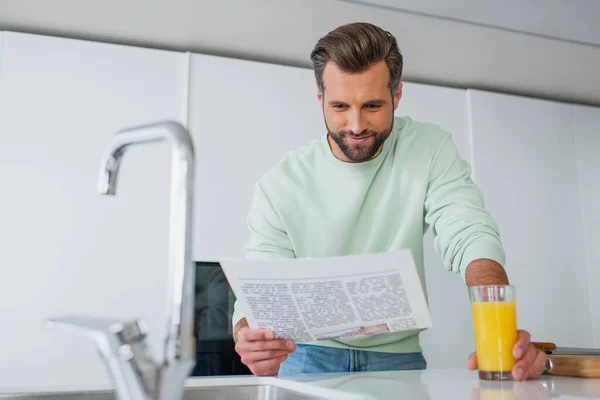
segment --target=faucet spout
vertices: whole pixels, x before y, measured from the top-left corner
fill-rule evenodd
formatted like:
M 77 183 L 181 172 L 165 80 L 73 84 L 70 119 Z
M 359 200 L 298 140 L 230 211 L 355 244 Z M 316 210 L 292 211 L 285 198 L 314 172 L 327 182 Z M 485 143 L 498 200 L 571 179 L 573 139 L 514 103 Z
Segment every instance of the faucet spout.
M 125 151 L 125 146 L 117 149 L 111 148 L 102 163 L 103 167 L 99 181 L 98 188 L 99 193 L 103 195 L 116 195 L 117 178 L 118 176 L 120 164 Z
M 115 195 L 120 164 L 128 147 L 141 144 L 165 141 L 171 145 L 172 159 L 172 174 L 170 203 L 169 276 L 169 315 L 167 319 L 168 333 L 165 342 L 164 362 L 166 366 L 175 362 L 191 361 L 190 369 L 195 359 L 193 336 L 193 304 L 195 273 L 191 259 L 191 243 L 193 218 L 194 152 L 192 140 L 187 130 L 178 123 L 171 121 L 166 121 L 122 130 L 113 136 L 102 162 L 98 189 L 101 194 Z
M 170 144 L 172 157 L 170 200 L 169 255 L 168 269 L 167 328 L 163 360 L 154 361 L 146 341 L 147 332 L 143 320 L 119 321 L 73 316 L 61 316 L 49 319 L 46 324 L 52 328 L 83 334 L 95 342 L 103 358 L 115 386 L 117 398 L 121 400 L 177 400 L 183 398 L 185 382 L 195 363 L 195 343 L 193 336 L 195 270 L 191 259 L 192 227 L 193 220 L 194 152 L 192 140 L 188 131 L 178 123 L 170 120 L 121 130 L 113 136 L 102 162 L 99 185 L 100 194 L 115 195 L 120 165 L 128 147 L 141 144 L 166 141 Z

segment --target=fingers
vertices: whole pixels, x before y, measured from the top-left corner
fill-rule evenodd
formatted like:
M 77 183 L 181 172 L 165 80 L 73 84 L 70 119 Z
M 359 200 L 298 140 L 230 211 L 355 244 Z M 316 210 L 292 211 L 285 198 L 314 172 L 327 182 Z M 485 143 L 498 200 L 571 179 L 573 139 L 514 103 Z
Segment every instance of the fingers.
M 242 350 L 246 350 L 251 349 L 255 351 L 272 350 L 286 350 L 293 351 L 295 347 L 293 340 L 279 339 L 275 339 L 275 335 L 271 330 L 265 329 L 251 329 L 247 327 L 242 327 L 238 333 L 238 340 L 237 344 L 239 344 Z
M 476 353 L 474 352 L 470 354 L 468 359 L 467 362 L 467 367 L 469 370 L 473 370 L 477 369 L 477 360 Z
M 289 353 L 295 351 L 295 344 L 292 340 L 280 339 L 275 339 L 275 335 L 272 331 L 265 329 L 251 329 L 248 327 L 241 327 L 238 332 L 238 339 L 235 346 L 235 350 L 240 356 L 241 361 L 247 366 L 254 375 L 266 376 L 275 375 L 278 373 L 280 365 L 287 358 Z
M 530 344 L 515 365 L 512 370 L 512 374 L 514 379 L 520 380 L 524 380 L 528 378 L 530 372 L 529 370 L 531 365 L 533 361 L 537 355 L 537 350 Z
M 270 340 L 275 339 L 275 335 L 271 330 L 265 329 L 251 329 L 248 327 L 244 327 L 239 330 L 238 335 L 238 340 L 251 341 L 255 341 Z
M 530 371 L 529 375 L 530 379 L 535 379 L 542 375 L 545 371 L 546 364 L 548 357 L 543 351 L 539 351 L 531 366 L 530 367 Z
M 238 343 L 236 345 L 236 351 L 259 351 L 278 350 L 285 351 L 289 353 L 295 350 L 295 345 L 292 340 L 278 339 L 274 339 L 270 340 L 254 341 L 249 342 L 244 340 L 238 340 Z
M 530 336 L 529 332 L 522 330 L 518 330 L 518 337 L 516 342 L 513 348 L 513 355 L 516 359 L 520 359 L 529 347 L 530 343 L 531 336 Z
M 279 370 L 281 363 L 287 359 L 287 355 L 278 357 L 267 360 L 258 361 L 249 365 L 249 369 L 254 375 L 261 376 L 272 376 L 277 374 Z
M 514 366 L 512 372 L 514 378 L 518 380 L 532 379 L 536 379 L 543 373 L 547 357 L 545 353 L 536 349 L 531 343 L 521 358 Z
M 544 351 L 536 349 L 531 340 L 531 336 L 528 331 L 518 330 L 517 340 L 512 350 L 513 356 L 517 361 L 512 369 L 512 375 L 515 380 L 519 380 L 536 379 L 544 373 L 547 356 Z M 467 360 L 467 369 L 473 370 L 478 368 L 476 353 L 472 353 Z
M 241 360 L 244 364 L 248 365 L 248 364 L 280 357 L 287 356 L 289 353 L 289 351 L 273 350 L 268 351 L 257 351 L 245 352 L 243 356 L 241 356 Z

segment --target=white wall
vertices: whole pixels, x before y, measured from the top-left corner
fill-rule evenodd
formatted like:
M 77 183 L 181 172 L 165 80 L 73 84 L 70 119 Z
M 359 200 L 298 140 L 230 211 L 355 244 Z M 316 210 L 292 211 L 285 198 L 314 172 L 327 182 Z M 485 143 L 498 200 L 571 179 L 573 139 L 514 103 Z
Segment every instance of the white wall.
M 3 361 L 0 365 L 0 386 L 80 384 L 96 384 L 109 381 L 91 344 L 80 338 L 43 329 L 43 319 L 57 314 L 68 313 L 125 318 L 141 315 L 149 321 L 152 346 L 159 351 L 162 344 L 166 274 L 169 162 L 168 147 L 156 145 L 130 151 L 123 162 L 117 198 L 102 198 L 95 191 L 101 156 L 112 134 L 124 127 L 169 118 L 185 123 L 188 107 L 187 59 L 185 54 L 19 34 L 5 32 L 0 69 L 0 179 L 3 188 L 0 212 L 0 242 L 5 244 L 0 256 L 0 320 L 7 322 L 0 331 Z M 597 138 L 598 110 L 556 103 L 476 91 L 461 90 L 407 83 L 397 114 L 437 123 L 452 133 L 462 157 L 471 162 L 491 212 L 498 219 L 508 255 L 509 276 L 519 289 L 519 324 L 533 333 L 535 340 L 555 340 L 561 345 L 598 346 L 597 255 L 594 246 L 597 213 L 596 162 Z M 194 258 L 212 260 L 225 256 L 241 256 L 247 235 L 245 220 L 254 181 L 287 151 L 324 132 L 311 70 L 193 54 L 190 69 L 190 128 L 195 141 L 197 158 Z M 434 327 L 423 335 L 423 345 L 431 368 L 462 367 L 473 342 L 466 290 L 460 277 L 445 272 L 432 247 L 430 231 L 425 242 L 426 277 Z M 584 231 L 588 258 L 583 256 Z M 578 329 L 563 331 L 567 325 Z M 556 295 L 566 289 L 567 296 Z
M 507 256 L 505 266 L 510 282 L 517 286 L 517 314 L 519 327 L 530 331 L 535 341 L 554 342 L 561 346 L 592 346 L 592 331 L 590 321 L 590 308 L 584 252 L 579 188 L 577 182 L 577 157 L 573 129 L 571 105 L 479 91 L 469 90 L 469 113 L 473 135 L 473 149 L 476 180 L 486 197 L 486 204 L 498 224 Z
M 577 153 L 579 180 L 579 187 L 581 195 L 581 203 L 584 234 L 588 287 L 592 317 L 593 341 L 593 347 L 600 347 L 600 245 L 600 232 L 598 228 L 600 224 L 600 132 L 600 109 L 580 106 L 572 106 L 575 138 Z
M 91 343 L 74 335 L 46 330 L 43 325 L 45 318 L 68 313 L 119 318 L 145 317 L 151 330 L 150 342 L 157 351 L 162 345 L 167 273 L 168 203 L 170 156 L 168 146 L 155 145 L 129 151 L 122 163 L 117 197 L 103 197 L 95 193 L 101 159 L 111 136 L 121 128 L 167 118 L 183 121 L 186 105 L 185 54 L 11 33 L 6 32 L 4 42 L 0 81 L 0 180 L 2 187 L 0 214 L 0 320 L 2 324 L 0 331 L 0 386 L 83 384 L 109 382 L 104 367 Z

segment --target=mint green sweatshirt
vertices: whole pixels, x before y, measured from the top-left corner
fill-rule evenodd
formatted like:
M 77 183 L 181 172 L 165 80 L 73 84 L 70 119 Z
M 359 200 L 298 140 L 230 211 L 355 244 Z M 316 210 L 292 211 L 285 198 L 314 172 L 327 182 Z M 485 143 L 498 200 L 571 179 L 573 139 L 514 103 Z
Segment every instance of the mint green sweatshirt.
M 303 147 L 289 152 L 257 182 L 248 218 L 250 237 L 245 246 L 246 258 L 307 257 L 324 257 L 411 249 L 423 288 L 426 293 L 423 253 L 423 236 L 427 228 L 432 227 L 435 239 L 434 246 L 446 269 L 464 275 L 468 263 L 479 258 L 488 258 L 504 265 L 504 254 L 497 226 L 484 207 L 483 195 L 471 179 L 471 168 L 459 155 L 450 135 L 436 125 L 413 121 L 410 117 L 395 118 L 393 130 L 378 157 L 363 163 L 347 163 L 334 158 L 325 133 Z M 398 353 L 420 352 L 419 331 L 406 331 L 319 341 L 310 344 L 334 347 Z M 234 326 L 243 316 L 243 311 L 236 301 L 232 322 Z

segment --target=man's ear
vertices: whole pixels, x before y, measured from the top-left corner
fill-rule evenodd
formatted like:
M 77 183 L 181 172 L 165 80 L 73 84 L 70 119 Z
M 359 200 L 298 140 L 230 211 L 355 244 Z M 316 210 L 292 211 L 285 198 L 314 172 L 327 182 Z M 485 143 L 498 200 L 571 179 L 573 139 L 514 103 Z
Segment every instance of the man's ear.
M 396 110 L 398 106 L 402 96 L 403 83 L 401 82 L 400 81 L 397 91 L 394 93 L 393 98 L 394 106 L 394 110 Z
M 318 89 L 317 96 L 318 100 L 321 106 L 322 108 L 323 106 L 323 95 L 321 91 L 319 90 Z

